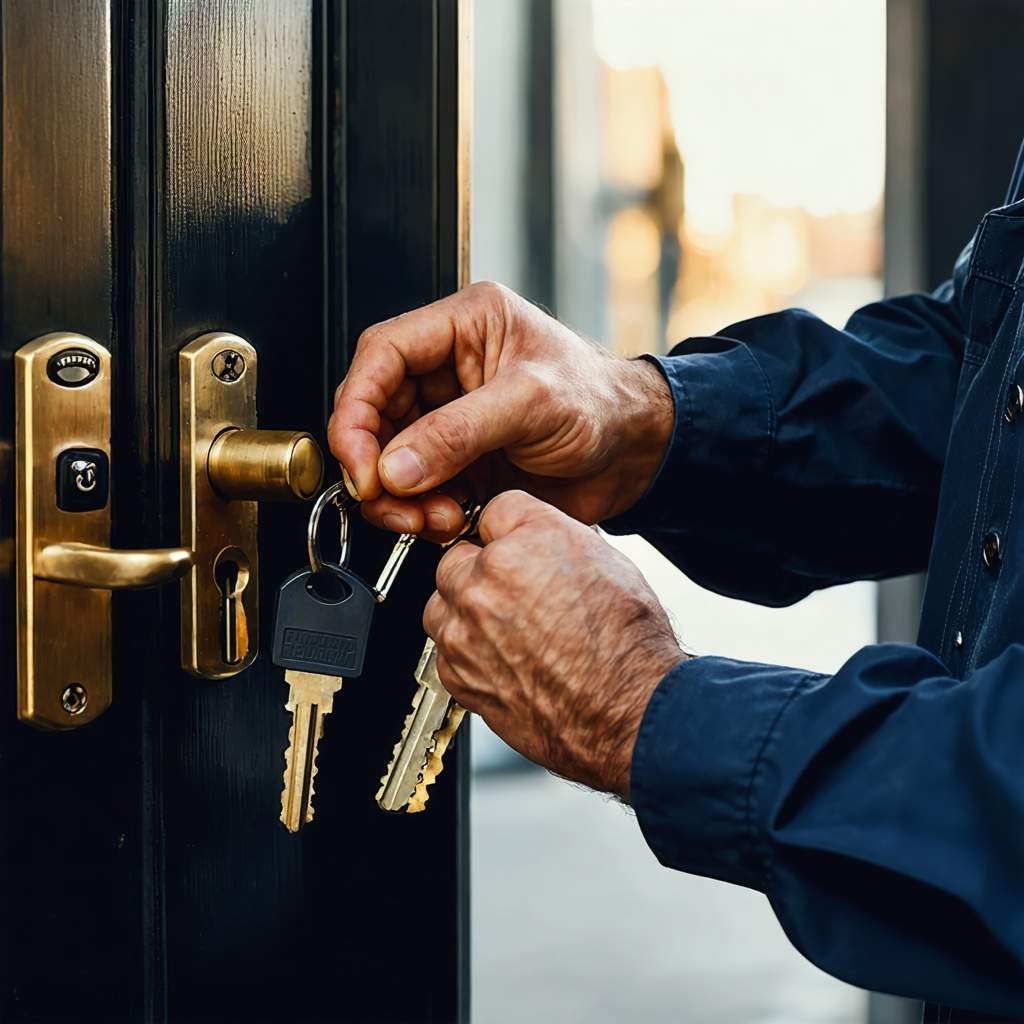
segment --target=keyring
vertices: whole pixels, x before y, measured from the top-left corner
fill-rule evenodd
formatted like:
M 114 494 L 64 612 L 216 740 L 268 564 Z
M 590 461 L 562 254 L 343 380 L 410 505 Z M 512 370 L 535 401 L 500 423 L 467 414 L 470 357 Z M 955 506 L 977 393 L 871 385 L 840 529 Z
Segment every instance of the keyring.
M 340 549 L 338 565 L 347 568 L 350 552 L 348 507 L 355 502 L 344 483 L 340 481 L 328 487 L 318 498 L 311 509 L 307 530 L 307 550 L 310 567 L 313 573 L 322 572 L 325 566 L 319 551 L 318 536 L 320 521 L 324 508 L 329 504 L 334 505 L 339 514 L 339 543 Z
M 344 482 L 340 481 L 330 486 L 319 496 L 312 508 L 307 529 L 307 553 L 311 570 L 315 574 L 324 570 L 326 564 L 320 554 L 318 540 L 320 520 L 324 509 L 330 504 L 337 509 L 339 516 L 339 561 L 333 565 L 347 569 L 350 549 L 348 508 L 358 502 Z M 381 603 L 386 599 L 397 574 L 416 539 L 416 534 L 405 533 L 399 536 L 375 585 L 371 588 L 376 602 Z

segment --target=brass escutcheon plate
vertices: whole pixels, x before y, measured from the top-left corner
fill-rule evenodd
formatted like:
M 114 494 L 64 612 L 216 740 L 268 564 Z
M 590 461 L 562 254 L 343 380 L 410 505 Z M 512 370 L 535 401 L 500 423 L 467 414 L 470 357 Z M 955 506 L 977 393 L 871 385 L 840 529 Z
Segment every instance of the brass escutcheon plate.
M 259 577 L 257 540 L 258 508 L 256 500 L 228 500 L 215 492 L 208 469 L 211 447 L 224 431 L 256 429 L 257 353 L 245 339 L 226 332 L 210 332 L 190 342 L 179 353 L 181 509 L 181 543 L 193 551 L 193 566 L 181 583 L 181 665 L 187 672 L 205 679 L 219 679 L 236 675 L 250 665 L 258 653 Z M 234 568 L 236 598 L 230 614 L 231 644 L 222 642 L 226 630 L 224 596 L 225 567 Z
M 66 730 L 92 722 L 111 705 L 111 591 L 44 580 L 36 564 L 38 551 L 54 541 L 109 547 L 111 530 L 110 497 L 100 509 L 66 512 L 57 506 L 56 468 L 59 455 L 71 448 L 91 449 L 110 457 L 111 411 L 110 354 L 101 344 L 75 333 L 52 333 L 27 344 L 15 352 L 16 422 L 16 496 L 17 684 L 18 718 L 45 729 Z

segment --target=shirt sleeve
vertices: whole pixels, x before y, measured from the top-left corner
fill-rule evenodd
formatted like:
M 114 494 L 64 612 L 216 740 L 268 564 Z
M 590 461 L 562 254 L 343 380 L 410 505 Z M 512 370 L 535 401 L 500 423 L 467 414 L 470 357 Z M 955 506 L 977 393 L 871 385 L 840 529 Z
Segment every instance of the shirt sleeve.
M 965 344 L 961 310 L 963 289 L 972 246 L 967 246 L 952 280 L 936 292 L 888 299 L 860 309 L 840 331 L 803 310 L 787 310 L 734 325 L 714 337 L 689 339 L 666 357 L 653 358 L 669 383 L 675 405 L 675 430 L 662 466 L 646 495 L 630 512 L 603 525 L 612 533 L 641 533 L 699 584 L 730 596 L 771 605 L 789 604 L 822 587 L 854 579 L 877 578 L 919 571 L 926 566 L 937 507 L 939 486 Z
M 1024 790 L 1024 687 L 1024 646 L 1014 646 L 961 682 L 949 677 L 940 661 L 919 647 L 891 644 L 865 648 L 832 677 L 709 656 L 683 662 L 660 683 L 645 713 L 632 758 L 631 799 L 647 842 L 664 865 L 765 891 L 788 937 L 805 956 L 833 975 L 861 987 L 988 1013 L 1014 1015 L 1024 1004 Z

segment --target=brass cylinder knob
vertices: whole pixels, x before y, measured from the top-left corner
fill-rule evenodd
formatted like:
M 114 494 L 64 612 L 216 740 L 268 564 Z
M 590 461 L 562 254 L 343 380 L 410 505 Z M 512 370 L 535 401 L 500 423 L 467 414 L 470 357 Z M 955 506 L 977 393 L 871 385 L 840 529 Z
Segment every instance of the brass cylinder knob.
M 208 475 L 214 490 L 223 498 L 230 500 L 271 501 L 312 499 L 320 489 L 324 473 L 324 459 L 320 446 L 309 433 L 288 431 L 232 429 L 220 434 L 211 444 L 208 460 Z

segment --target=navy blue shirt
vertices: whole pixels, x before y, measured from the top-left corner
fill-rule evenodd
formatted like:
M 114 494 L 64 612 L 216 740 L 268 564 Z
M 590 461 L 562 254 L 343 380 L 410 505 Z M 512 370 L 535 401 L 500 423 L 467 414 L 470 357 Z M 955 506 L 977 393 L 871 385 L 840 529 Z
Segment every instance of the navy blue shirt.
M 788 605 L 820 587 L 929 570 L 918 645 L 885 643 L 859 651 L 834 676 L 707 655 L 686 661 L 662 680 L 645 713 L 632 760 L 631 799 L 644 835 L 663 865 L 763 890 L 793 944 L 824 970 L 855 985 L 991 1014 L 1024 1018 L 1024 389 L 1024 206 L 1015 183 L 1009 204 L 986 215 L 947 283 L 935 293 L 893 298 L 860 309 L 842 331 L 795 309 L 734 325 L 715 337 L 691 339 L 658 361 L 675 397 L 675 434 L 649 494 L 611 530 L 641 533 L 697 582 L 719 593 L 771 605 Z

